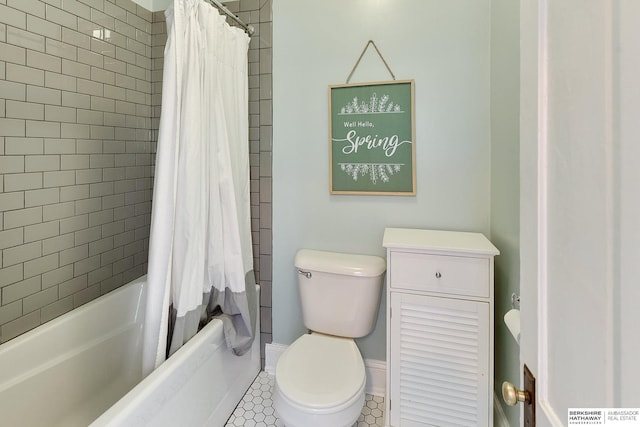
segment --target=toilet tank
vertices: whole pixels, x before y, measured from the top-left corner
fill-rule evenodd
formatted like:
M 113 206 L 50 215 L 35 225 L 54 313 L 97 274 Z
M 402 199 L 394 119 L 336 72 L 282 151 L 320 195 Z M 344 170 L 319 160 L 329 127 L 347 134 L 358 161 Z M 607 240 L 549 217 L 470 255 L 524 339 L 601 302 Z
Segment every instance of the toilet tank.
M 296 254 L 295 263 L 298 273 L 298 280 L 304 324 L 310 330 L 326 334 L 355 338 L 365 336 L 371 332 L 375 324 L 382 291 L 383 278 L 387 263 L 382 257 L 301 249 Z

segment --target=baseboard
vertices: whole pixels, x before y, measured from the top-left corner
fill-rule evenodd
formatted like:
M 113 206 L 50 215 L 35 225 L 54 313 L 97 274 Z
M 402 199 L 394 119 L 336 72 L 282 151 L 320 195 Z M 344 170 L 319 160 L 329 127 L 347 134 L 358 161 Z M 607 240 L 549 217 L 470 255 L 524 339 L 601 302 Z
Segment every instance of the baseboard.
M 367 380 L 365 388 L 365 392 L 371 395 L 384 397 L 386 392 L 386 361 L 383 361 L 371 359 L 365 359 L 364 361 Z
M 386 362 L 372 359 L 365 359 L 364 361 L 367 380 L 365 388 L 365 393 L 377 396 L 384 396 L 386 387 Z M 265 346 L 265 372 L 271 375 L 275 375 L 275 369 L 280 355 L 285 351 L 288 346 L 276 343 L 267 343 Z
M 502 407 L 501 401 L 497 395 L 494 390 L 493 395 L 493 399 L 494 427 L 510 427 L 510 425 Z
M 271 375 L 275 375 L 275 369 L 279 358 L 281 354 L 285 351 L 288 346 L 286 345 L 275 343 L 265 343 L 265 372 Z

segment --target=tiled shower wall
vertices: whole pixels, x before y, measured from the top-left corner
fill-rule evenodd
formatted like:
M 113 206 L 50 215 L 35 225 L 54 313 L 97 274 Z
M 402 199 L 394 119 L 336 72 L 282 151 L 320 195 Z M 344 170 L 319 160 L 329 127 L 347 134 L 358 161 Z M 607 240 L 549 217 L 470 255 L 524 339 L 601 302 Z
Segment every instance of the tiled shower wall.
M 151 102 L 151 42 L 152 14 L 129 0 L 0 0 L 0 342 L 4 342 L 146 273 L 152 187 Z
M 272 0 L 241 0 L 225 3 L 230 10 L 236 13 L 245 22 L 254 26 L 255 32 L 251 39 L 249 50 L 249 119 L 252 231 L 254 250 L 254 265 L 257 280 L 261 287 L 261 338 L 262 360 L 264 366 L 264 345 L 272 341 L 272 296 L 272 215 L 272 98 Z
M 129 0 L 0 0 L 0 343 L 10 339 L 119 286 L 146 272 L 155 144 L 160 115 L 163 55 L 166 31 L 163 12 L 150 13 Z M 256 29 L 249 49 L 250 148 L 252 223 L 255 268 L 261 288 L 262 345 L 271 339 L 271 0 L 239 0 L 226 5 Z

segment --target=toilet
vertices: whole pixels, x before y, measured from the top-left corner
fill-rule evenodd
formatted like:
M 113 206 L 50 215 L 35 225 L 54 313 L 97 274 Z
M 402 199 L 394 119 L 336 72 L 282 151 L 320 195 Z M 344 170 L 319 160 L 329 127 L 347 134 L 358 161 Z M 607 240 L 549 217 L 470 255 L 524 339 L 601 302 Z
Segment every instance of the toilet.
M 361 413 L 365 399 L 366 374 L 363 359 L 353 339 L 369 334 L 374 327 L 378 311 L 386 263 L 384 259 L 376 256 L 350 254 L 300 249 L 295 258 L 304 324 L 311 332 L 300 337 L 285 350 L 278 360 L 275 373 L 274 406 L 278 416 L 286 427 L 352 427 Z

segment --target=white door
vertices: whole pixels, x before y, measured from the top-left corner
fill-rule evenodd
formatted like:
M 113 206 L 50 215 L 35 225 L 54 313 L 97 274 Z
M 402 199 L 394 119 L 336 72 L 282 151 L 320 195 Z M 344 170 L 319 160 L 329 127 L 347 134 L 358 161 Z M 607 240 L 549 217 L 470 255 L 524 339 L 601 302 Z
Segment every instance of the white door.
M 568 425 L 568 408 L 640 407 L 640 236 L 640 0 L 521 0 L 521 307 L 522 313 L 521 362 L 529 367 L 536 379 L 536 413 L 538 426 Z

